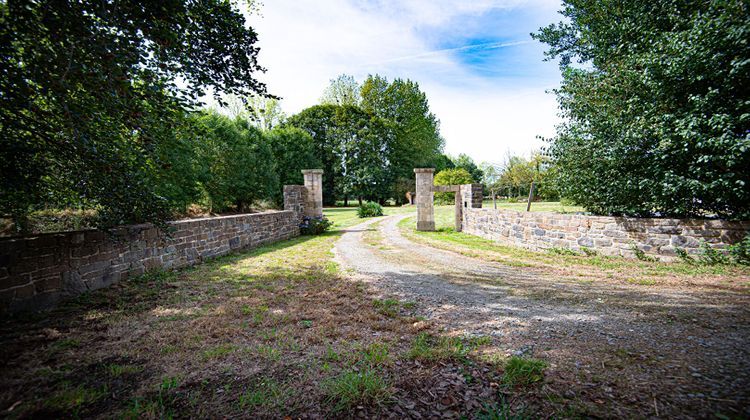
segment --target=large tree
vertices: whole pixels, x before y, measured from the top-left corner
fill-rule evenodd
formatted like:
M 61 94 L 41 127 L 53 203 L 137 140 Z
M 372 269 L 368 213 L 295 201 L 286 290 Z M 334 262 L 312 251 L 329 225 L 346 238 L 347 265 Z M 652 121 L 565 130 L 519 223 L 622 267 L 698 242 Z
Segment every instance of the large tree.
M 389 157 L 394 135 L 388 124 L 378 117 L 355 106 L 318 105 L 306 109 L 288 119 L 287 125 L 303 129 L 312 137 L 315 153 L 325 172 L 323 179 L 323 200 L 325 205 L 334 205 L 337 199 L 364 198 L 382 201 L 386 198 L 392 181 Z
M 47 205 L 98 207 L 102 225 L 144 221 L 162 221 L 169 215 L 167 201 L 159 195 L 153 168 L 168 169 L 158 150 L 162 144 L 173 141 L 175 130 L 185 126 L 186 110 L 194 109 L 199 98 L 208 90 L 245 96 L 266 91 L 253 75 L 262 69 L 257 62 L 256 35 L 232 2 L 222 0 L 151 2 L 124 0 L 115 2 L 85 0 L 73 2 L 43 1 L 18 1 L 0 2 L 0 212 L 12 214 L 21 227 L 29 210 Z
M 713 214 L 729 218 L 750 218 L 750 41 L 750 7 L 745 0 L 716 0 L 710 1 L 566 0 L 562 12 L 567 21 L 545 27 L 532 36 L 550 45 L 547 57 L 560 59 L 563 81 L 556 94 L 566 122 L 560 125 L 548 151 L 558 166 L 561 193 L 597 213 L 634 215 L 697 216 Z
M 344 74 L 340 74 L 337 78 L 330 80 L 320 99 L 320 104 L 333 105 L 349 105 L 358 106 L 361 100 L 360 93 L 360 86 L 353 76 Z
M 370 75 L 363 84 L 361 89 L 362 103 L 363 108 L 385 120 L 392 126 L 395 133 L 395 139 L 390 160 L 394 178 L 409 179 L 413 178 L 413 167 L 432 167 L 440 160 L 444 141 L 439 133 L 439 121 L 430 110 L 426 94 L 421 91 L 418 84 L 410 80 L 396 79 L 389 83 L 386 78 L 376 75 Z

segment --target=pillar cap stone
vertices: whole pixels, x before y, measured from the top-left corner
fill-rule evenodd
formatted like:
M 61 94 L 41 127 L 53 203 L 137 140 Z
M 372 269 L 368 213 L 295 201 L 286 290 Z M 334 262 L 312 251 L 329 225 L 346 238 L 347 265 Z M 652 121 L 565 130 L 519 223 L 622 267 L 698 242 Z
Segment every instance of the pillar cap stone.
M 323 169 L 304 169 L 300 171 L 304 174 L 323 174 Z
M 433 168 L 414 168 L 414 172 L 417 173 L 434 173 L 435 169 Z

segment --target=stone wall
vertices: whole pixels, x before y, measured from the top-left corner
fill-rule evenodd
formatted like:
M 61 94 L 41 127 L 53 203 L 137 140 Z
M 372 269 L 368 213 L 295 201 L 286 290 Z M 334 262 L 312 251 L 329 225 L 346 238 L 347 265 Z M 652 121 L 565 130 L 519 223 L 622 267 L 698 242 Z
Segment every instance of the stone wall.
M 521 212 L 490 209 L 471 208 L 464 209 L 463 232 L 497 241 L 535 249 L 555 247 L 578 250 L 582 247 L 592 248 L 605 255 L 635 257 L 631 247 L 634 243 L 638 248 L 663 260 L 675 259 L 675 248 L 682 248 L 693 254 L 699 252 L 702 240 L 716 248 L 724 248 L 743 239 L 750 229 L 750 221 L 733 222 L 718 220 L 637 218 L 571 215 L 543 212 Z
M 171 238 L 151 225 L 136 225 L 116 229 L 108 233 L 94 230 L 44 234 L 34 236 L 0 239 L 0 314 L 48 308 L 65 298 L 107 286 L 153 269 L 164 269 L 188 266 L 234 251 L 299 236 L 299 219 L 303 211 L 301 203 L 305 200 L 299 186 L 290 190 L 290 195 L 284 199 L 298 208 L 290 210 L 176 221 L 169 223 Z
M 0 239 L 0 315 L 26 310 L 50 308 L 62 299 L 107 286 L 132 276 L 140 275 L 149 270 L 177 268 L 197 264 L 207 259 L 227 254 L 234 251 L 291 238 L 300 235 L 299 225 L 304 215 L 311 211 L 322 214 L 321 189 L 322 170 L 305 170 L 306 186 L 297 185 L 283 186 L 284 211 L 279 211 L 176 221 L 169 223 L 168 235 L 149 224 L 128 226 L 107 232 L 92 230 L 54 233 Z

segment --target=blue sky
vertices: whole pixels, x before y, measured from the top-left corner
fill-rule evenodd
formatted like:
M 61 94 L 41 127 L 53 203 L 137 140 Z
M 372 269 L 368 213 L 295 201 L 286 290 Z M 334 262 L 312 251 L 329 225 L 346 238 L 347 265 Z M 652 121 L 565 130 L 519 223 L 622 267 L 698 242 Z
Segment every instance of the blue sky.
M 501 162 L 508 152 L 526 154 L 543 145 L 535 136 L 551 136 L 558 121 L 554 97 L 544 91 L 557 87 L 560 77 L 556 63 L 542 61 L 544 46 L 530 38 L 529 33 L 558 20 L 559 2 L 543 0 L 476 0 L 469 2 L 435 0 L 369 1 L 339 0 L 266 0 L 258 14 L 250 17 L 250 22 L 259 34 L 261 51 L 258 59 L 269 70 L 261 78 L 266 81 L 271 92 L 282 97 L 282 108 L 291 114 L 316 103 L 329 80 L 345 72 L 361 81 L 369 74 L 380 74 L 390 79 L 398 77 L 416 80 L 427 94 L 431 108 L 441 121 L 441 132 L 446 140 L 446 152 L 451 154 L 466 153 L 478 161 Z

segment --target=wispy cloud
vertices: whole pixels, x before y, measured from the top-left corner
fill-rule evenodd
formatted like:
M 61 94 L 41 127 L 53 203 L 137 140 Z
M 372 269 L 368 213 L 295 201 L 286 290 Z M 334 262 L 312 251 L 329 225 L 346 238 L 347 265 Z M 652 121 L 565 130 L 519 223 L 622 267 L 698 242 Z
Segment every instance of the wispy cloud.
M 265 2 L 261 16 L 252 16 L 251 23 L 259 34 L 261 50 L 260 61 L 269 71 L 263 77 L 272 93 L 281 96 L 284 110 L 293 113 L 316 103 L 329 80 L 342 73 L 352 74 L 360 80 L 375 73 L 391 78 L 400 77 L 416 80 L 427 94 L 433 110 L 441 120 L 441 130 L 446 140 L 446 150 L 453 155 L 464 151 L 478 160 L 499 160 L 507 149 L 524 153 L 541 144 L 535 137 L 552 135 L 557 113 L 554 98 L 543 92 L 559 83 L 555 64 L 542 62 L 542 48 L 529 38 L 528 33 L 553 20 L 557 4 L 545 0 L 525 1 L 480 0 L 468 2 L 442 0 L 370 1 L 338 0 L 275 0 Z
M 445 54 L 449 53 L 496 49 L 513 46 L 528 44 L 532 42 L 528 40 L 520 40 L 522 41 L 504 42 L 489 42 L 450 48 L 439 49 L 431 51 L 400 57 L 384 60 L 380 62 L 365 64 L 368 65 L 378 65 L 422 58 Z

